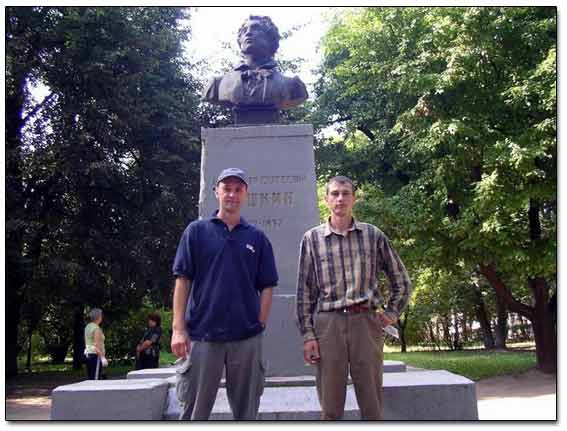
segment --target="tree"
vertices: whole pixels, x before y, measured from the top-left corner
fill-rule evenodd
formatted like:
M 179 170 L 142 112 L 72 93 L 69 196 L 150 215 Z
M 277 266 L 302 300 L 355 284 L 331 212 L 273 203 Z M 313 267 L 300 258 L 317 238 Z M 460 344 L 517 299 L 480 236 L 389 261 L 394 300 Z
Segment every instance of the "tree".
M 147 295 L 158 303 L 168 303 L 171 288 L 169 267 L 179 231 L 196 215 L 199 155 L 197 108 L 199 86 L 191 75 L 191 65 L 183 60 L 182 48 L 189 35 L 187 10 L 178 8 L 50 7 L 9 7 L 6 12 L 7 32 L 7 142 L 7 224 L 8 254 L 7 301 L 10 333 L 7 338 L 8 375 L 15 375 L 17 349 L 10 339 L 17 331 L 22 300 L 34 300 L 25 290 L 50 289 L 51 304 L 56 307 L 64 300 L 72 309 L 74 363 L 80 367 L 85 310 L 94 306 L 102 307 L 110 316 L 139 305 Z M 48 91 L 48 95 L 40 104 L 33 105 L 29 87 L 42 84 Z
M 339 121 L 351 146 L 347 167 L 361 183 L 377 182 L 396 212 L 396 221 L 412 245 L 422 266 L 450 269 L 456 264 L 481 273 L 507 308 L 530 319 L 534 328 L 538 367 L 548 373 L 556 370 L 556 341 L 549 301 L 554 292 L 556 269 L 556 9 L 551 7 L 479 8 L 370 8 L 347 13 L 332 26 L 324 41 L 325 55 L 318 92 L 319 116 L 329 124 Z M 531 291 L 531 303 L 521 300 L 526 285 Z M 325 156 L 336 147 L 328 142 L 321 150 Z

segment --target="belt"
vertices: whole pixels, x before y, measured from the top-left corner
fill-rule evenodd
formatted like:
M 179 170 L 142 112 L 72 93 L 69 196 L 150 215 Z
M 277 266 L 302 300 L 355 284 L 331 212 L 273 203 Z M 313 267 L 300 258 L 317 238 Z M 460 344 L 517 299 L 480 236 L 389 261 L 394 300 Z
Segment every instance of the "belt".
M 341 308 L 335 309 L 330 311 L 347 314 L 365 313 L 371 311 L 371 309 L 366 301 L 362 303 L 360 303 L 351 305 Z

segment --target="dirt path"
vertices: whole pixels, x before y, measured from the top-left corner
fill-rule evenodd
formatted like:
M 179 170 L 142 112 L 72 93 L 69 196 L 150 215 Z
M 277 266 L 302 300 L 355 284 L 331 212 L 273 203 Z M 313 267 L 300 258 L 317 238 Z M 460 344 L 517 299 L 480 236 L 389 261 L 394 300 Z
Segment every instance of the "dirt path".
M 480 420 L 556 420 L 557 416 L 556 403 L 556 376 L 544 374 L 535 370 L 532 370 L 517 376 L 503 376 L 480 380 L 476 385 L 479 415 Z M 22 376 L 7 383 L 6 400 L 6 420 L 49 420 L 51 403 L 50 394 L 55 387 L 79 381 L 83 378 L 44 376 L 32 378 L 26 376 Z
M 531 370 L 517 376 L 503 376 L 480 380 L 476 385 L 479 415 L 480 420 L 557 420 L 556 383 L 556 375 L 548 375 L 535 370 Z

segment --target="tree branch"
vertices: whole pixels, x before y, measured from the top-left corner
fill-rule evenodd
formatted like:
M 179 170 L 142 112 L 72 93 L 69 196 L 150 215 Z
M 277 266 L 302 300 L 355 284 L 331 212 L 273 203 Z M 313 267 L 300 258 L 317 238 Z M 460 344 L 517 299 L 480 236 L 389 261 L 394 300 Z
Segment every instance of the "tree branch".
M 26 115 L 22 120 L 22 126 L 26 124 L 28 120 L 34 116 L 40 110 L 56 95 L 53 92 L 44 98 L 42 102 L 35 106 L 33 110 Z
M 507 306 L 509 310 L 517 313 L 531 320 L 533 320 L 535 316 L 535 311 L 533 307 L 524 304 L 516 300 L 512 295 L 502 280 L 497 274 L 494 264 L 479 264 L 480 271 L 487 280 L 500 300 Z
M 366 126 L 362 124 L 358 124 L 357 127 L 357 129 L 367 136 L 370 141 L 374 141 L 375 140 L 375 136 L 373 132 Z

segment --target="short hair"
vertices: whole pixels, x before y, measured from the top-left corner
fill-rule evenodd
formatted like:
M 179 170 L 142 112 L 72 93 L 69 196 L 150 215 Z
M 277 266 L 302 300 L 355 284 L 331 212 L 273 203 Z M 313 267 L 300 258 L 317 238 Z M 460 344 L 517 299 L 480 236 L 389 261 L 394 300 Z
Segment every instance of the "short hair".
M 272 57 L 278 49 L 279 45 L 280 35 L 277 26 L 273 22 L 269 16 L 250 15 L 244 22 L 241 26 L 238 31 L 237 41 L 240 49 L 241 49 L 240 38 L 248 21 L 259 21 L 260 25 L 261 25 L 263 30 L 266 34 L 270 43 L 272 50 Z
M 158 327 L 161 326 L 161 318 L 159 314 L 157 313 L 150 313 L 148 316 L 148 320 L 151 320 L 155 322 Z
M 91 322 L 94 322 L 99 319 L 98 318 L 102 316 L 102 310 L 99 308 L 92 308 L 88 314 L 89 317 Z
M 325 189 L 325 194 L 328 195 L 329 191 L 330 185 L 335 182 L 341 184 L 350 184 L 352 189 L 353 194 L 355 193 L 356 189 L 355 185 L 351 179 L 345 176 L 335 176 L 331 178 L 330 178 L 327 183 Z

